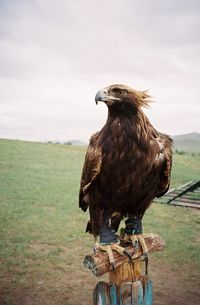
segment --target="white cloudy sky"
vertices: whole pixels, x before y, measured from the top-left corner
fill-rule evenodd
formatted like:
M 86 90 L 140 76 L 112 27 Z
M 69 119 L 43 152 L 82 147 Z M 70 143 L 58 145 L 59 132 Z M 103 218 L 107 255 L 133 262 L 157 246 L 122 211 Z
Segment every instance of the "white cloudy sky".
M 136 89 L 143 90 L 149 88 L 155 102 L 150 109 L 145 111 L 156 128 L 171 135 L 191 132 L 195 131 L 200 132 L 200 92 L 200 0 L 194 0 L 150 0 L 44 0 L 0 0 L 0 137 L 34 140 L 60 140 L 79 139 L 85 141 L 97 130 L 103 125 L 107 116 L 107 110 L 104 104 L 96 106 L 94 100 L 95 93 L 100 89 L 113 83 L 124 83 Z

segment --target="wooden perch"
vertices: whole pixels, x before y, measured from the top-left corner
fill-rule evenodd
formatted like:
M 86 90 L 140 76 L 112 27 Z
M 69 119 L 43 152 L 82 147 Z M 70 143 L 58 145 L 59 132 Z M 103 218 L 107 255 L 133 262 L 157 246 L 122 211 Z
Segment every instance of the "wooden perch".
M 112 267 L 109 262 L 107 253 L 103 252 L 104 251 L 100 251 L 96 254 L 92 254 L 86 256 L 83 263 L 86 268 L 92 271 L 95 276 L 100 276 L 108 272 L 112 272 Z M 147 234 L 143 234 L 148 250 L 149 253 L 161 250 L 165 247 L 165 244 L 163 240 L 158 235 L 154 233 L 148 233 L 150 234 L 145 233 Z M 115 266 L 116 268 L 127 262 L 128 262 L 128 257 L 119 255 L 116 251 L 113 251 L 113 253 L 115 261 Z M 142 256 L 142 251 L 140 245 L 135 253 L 133 246 L 131 245 L 126 247 L 126 249 L 130 254 L 132 257 L 134 254 L 134 260 Z

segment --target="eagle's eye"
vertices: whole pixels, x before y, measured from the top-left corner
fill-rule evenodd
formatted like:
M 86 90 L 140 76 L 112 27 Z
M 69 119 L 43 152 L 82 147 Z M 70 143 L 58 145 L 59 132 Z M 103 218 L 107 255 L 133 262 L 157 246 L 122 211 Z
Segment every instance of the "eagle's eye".
M 118 94 L 122 95 L 127 94 L 127 91 L 125 90 L 120 90 L 119 89 Z

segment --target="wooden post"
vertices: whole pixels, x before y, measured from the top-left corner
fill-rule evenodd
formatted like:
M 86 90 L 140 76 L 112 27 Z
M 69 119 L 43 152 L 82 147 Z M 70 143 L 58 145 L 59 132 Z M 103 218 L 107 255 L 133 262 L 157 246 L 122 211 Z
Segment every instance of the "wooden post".
M 142 274 L 142 262 L 140 258 L 138 259 L 131 262 L 133 263 L 126 262 L 115 269 L 114 271 L 110 271 L 109 274 L 109 282 L 111 282 L 119 285 L 120 284 L 124 282 L 132 282 L 136 280 L 141 278 Z
M 115 262 L 115 270 L 113 271 L 109 263 L 108 257 L 106 253 L 101 251 L 96 254 L 87 255 L 84 260 L 84 266 L 92 271 L 95 276 L 100 276 L 106 273 L 109 273 L 109 283 L 103 282 L 98 283 L 94 290 L 94 305 L 152 305 L 152 283 L 146 275 L 144 275 L 144 263 L 141 259 L 142 255 L 142 250 L 140 245 L 136 253 L 132 245 L 125 248 L 133 257 L 131 264 L 127 257 L 119 255 L 117 252 L 113 251 Z M 162 250 L 165 246 L 164 241 L 156 234 L 153 233 L 149 234 L 143 234 L 149 253 L 152 252 Z

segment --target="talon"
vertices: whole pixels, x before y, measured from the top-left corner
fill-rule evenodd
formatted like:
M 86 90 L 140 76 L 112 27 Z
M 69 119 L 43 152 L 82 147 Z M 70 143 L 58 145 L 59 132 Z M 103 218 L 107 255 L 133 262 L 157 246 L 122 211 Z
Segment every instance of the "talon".
M 108 255 L 109 262 L 112 267 L 112 270 L 115 270 L 115 264 L 113 252 L 114 251 L 118 252 L 121 256 L 126 255 L 128 257 L 130 264 L 132 261 L 132 257 L 129 252 L 122 247 L 120 246 L 116 243 L 111 243 L 113 244 L 101 245 L 103 244 L 98 244 L 94 245 L 95 250 L 101 250 L 107 253 Z
M 138 247 L 138 240 L 135 240 L 133 244 L 134 250 L 137 251 Z
M 146 252 L 145 251 L 141 257 L 144 261 L 148 260 L 148 253 Z
M 148 272 L 148 249 L 144 239 L 142 235 L 140 234 L 129 235 L 127 234 L 126 238 L 128 239 L 129 237 L 129 242 L 130 240 L 132 244 L 134 249 L 134 253 L 131 259 L 131 261 L 136 258 L 138 257 L 136 253 L 140 245 L 142 249 L 142 253 L 141 260 L 143 260 L 145 263 L 145 273 L 147 276 Z M 122 252 L 129 257 L 129 252 L 128 255 L 124 252 Z
M 93 249 L 94 254 L 98 253 L 97 252 L 97 246 L 95 245 L 94 244 Z
M 124 250 L 123 249 L 123 254 L 124 254 L 128 257 L 129 261 L 129 263 L 132 263 L 132 257 L 129 253 L 128 251 Z
M 144 239 L 142 235 L 138 235 L 138 239 L 141 245 L 143 254 L 148 253 L 148 249 Z
M 143 257 L 143 259 L 145 263 L 145 273 L 147 276 L 148 272 L 148 253 L 146 252 L 144 253 L 143 254 L 144 259 Z
M 136 252 L 139 246 L 138 237 L 137 235 L 130 235 L 129 238 L 131 240 L 133 247 L 135 251 Z
M 132 244 L 135 252 L 132 258 L 133 259 L 137 257 L 137 253 L 136 252 L 139 247 L 139 243 L 141 247 L 143 260 L 145 261 L 146 274 L 147 276 L 148 268 L 148 249 L 146 243 L 142 234 L 142 220 L 136 215 L 132 215 L 134 216 L 129 216 L 129 217 L 125 222 L 126 226 L 125 231 L 125 238 L 130 240 Z

